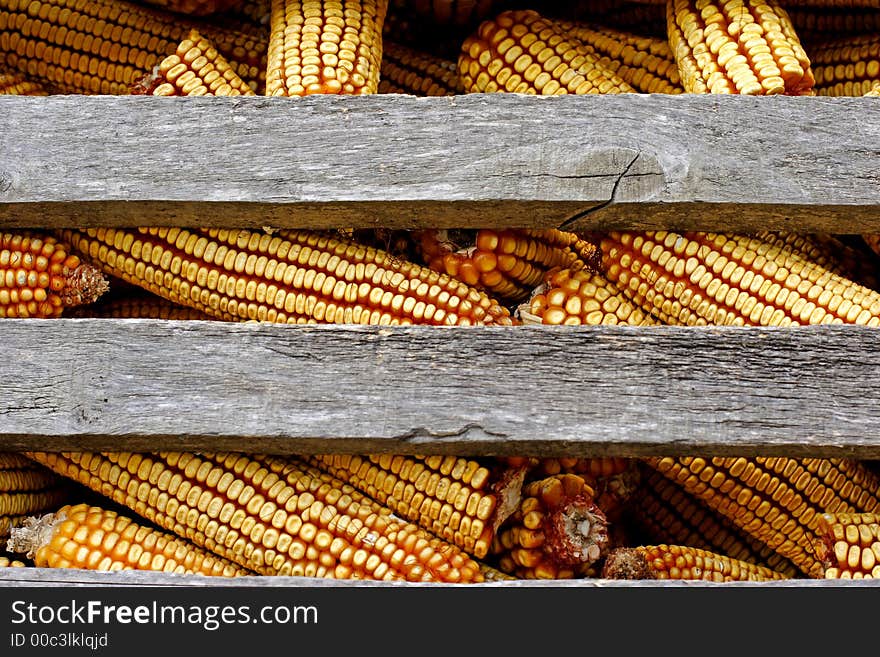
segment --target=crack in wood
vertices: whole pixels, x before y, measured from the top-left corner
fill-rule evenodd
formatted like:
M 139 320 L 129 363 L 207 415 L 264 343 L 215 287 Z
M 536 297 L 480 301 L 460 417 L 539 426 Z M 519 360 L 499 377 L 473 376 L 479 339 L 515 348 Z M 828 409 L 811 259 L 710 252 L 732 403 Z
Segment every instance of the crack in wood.
M 575 214 L 562 222 L 559 227 L 560 230 L 567 230 L 570 226 L 578 221 L 607 207 L 615 201 L 618 188 L 621 182 L 627 175 L 636 162 L 642 154 L 642 150 L 638 150 L 632 159 L 618 176 L 613 185 L 609 198 L 605 201 L 585 210 Z

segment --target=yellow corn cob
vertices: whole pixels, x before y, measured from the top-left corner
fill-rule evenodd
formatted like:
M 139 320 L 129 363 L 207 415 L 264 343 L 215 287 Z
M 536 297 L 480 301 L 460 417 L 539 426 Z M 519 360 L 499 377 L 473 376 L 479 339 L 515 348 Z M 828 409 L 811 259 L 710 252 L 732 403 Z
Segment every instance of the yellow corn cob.
M 19 454 L 8 452 L 0 452 L 0 538 L 8 536 L 11 528 L 18 526 L 28 515 L 56 508 L 66 501 L 71 492 L 69 482 L 46 468 Z
M 0 555 L 0 568 L 13 567 L 25 567 L 32 566 L 32 564 L 26 563 L 20 559 L 19 559 L 14 556 L 10 556 Z
M 605 324 L 656 325 L 660 322 L 631 301 L 618 287 L 604 276 L 589 269 L 556 269 L 547 273 L 546 282 L 536 288 L 529 300 L 518 307 L 518 315 L 524 323 L 531 323 L 555 325 L 601 325 Z
M 880 513 L 838 513 L 836 514 L 822 514 L 818 521 L 818 536 L 816 548 L 818 556 L 824 563 L 824 579 L 880 579 Z
M 193 28 L 184 40 L 180 42 L 174 54 L 170 55 L 161 61 L 152 72 L 136 80 L 132 86 L 132 93 L 137 94 L 161 96 L 199 96 L 203 95 L 226 96 L 253 96 L 254 92 L 233 69 L 229 63 L 216 49 L 213 44 Z
M 193 308 L 174 303 L 163 298 L 149 293 L 140 293 L 131 295 L 119 296 L 110 299 L 74 309 L 68 316 L 82 318 L 105 318 L 181 320 L 212 320 L 212 317 Z
M 774 0 L 730 0 L 724 3 L 712 0 L 667 0 L 667 20 L 668 40 L 678 65 L 682 85 L 687 93 L 715 93 L 761 95 L 776 94 L 811 95 L 814 81 L 809 59 L 785 10 Z
M 510 92 L 545 95 L 613 93 L 635 92 L 619 75 L 600 64 L 600 58 L 593 49 L 586 46 L 554 23 L 532 10 L 503 11 L 492 20 L 485 21 L 463 42 L 458 60 L 459 75 L 465 92 Z
M 593 49 L 600 57 L 600 63 L 616 73 L 636 90 L 645 93 L 679 94 L 683 92 L 677 65 L 667 40 L 663 39 L 639 35 L 602 26 L 562 20 L 554 22 L 565 31 L 576 38 L 583 44 Z
M 178 15 L 149 8 L 123 0 L 0 0 L 0 67 L 21 72 L 33 80 L 50 85 L 60 93 L 87 94 L 128 94 L 133 82 L 174 50 L 194 26 L 205 35 L 230 62 L 238 74 L 255 89 L 260 83 L 260 77 L 265 71 L 265 40 L 205 23 L 183 19 Z
M 633 495 L 625 513 L 628 521 L 637 527 L 645 544 L 661 543 L 694 547 L 727 555 L 732 558 L 767 567 L 791 577 L 797 576 L 800 571 L 795 565 L 766 545 L 740 530 L 723 516 L 706 506 L 701 500 L 655 470 L 645 468 L 639 487 Z
M 109 498 L 165 529 L 259 574 L 319 577 L 466 583 L 481 580 L 479 565 L 464 552 L 413 524 L 398 519 L 388 509 L 335 478 L 294 458 L 228 453 L 39 453 L 28 453 L 31 458 Z
M 305 461 L 353 486 L 369 497 L 388 507 L 401 518 L 415 523 L 478 558 L 486 557 L 497 530 L 520 503 L 525 468 L 488 468 L 476 460 L 449 456 L 370 455 L 364 456 L 339 455 L 300 456 Z
M 665 476 L 676 482 L 710 508 L 722 515 L 739 528 L 792 562 L 807 576 L 821 578 L 824 566 L 814 550 L 819 518 L 824 513 L 867 513 L 880 511 L 880 479 L 858 461 L 843 459 L 802 459 L 767 457 L 745 458 L 730 457 L 706 459 L 695 457 L 646 457 L 645 462 Z
M 193 308 L 221 320 L 252 320 L 287 323 L 422 324 L 459 325 L 484 324 L 512 324 L 509 311 L 483 293 L 452 278 L 359 243 L 311 231 L 280 231 L 272 235 L 261 231 L 205 229 L 145 228 L 137 229 L 107 229 L 63 230 L 59 232 L 82 254 L 110 274 L 172 301 Z
M 190 16 L 205 16 L 228 10 L 234 7 L 238 2 L 238 0 L 140 0 L 140 1 L 157 7 L 164 10 Z
M 606 553 L 610 546 L 607 518 L 594 499 L 594 492 L 584 479 L 574 474 L 562 474 L 528 482 L 523 488 L 523 498 L 518 507 L 497 532 L 491 548 L 491 554 L 497 561 L 500 570 L 522 579 L 563 579 L 581 576 Z
M 255 574 L 249 570 L 199 547 L 173 534 L 151 528 L 108 509 L 81 503 L 66 505 L 52 513 L 41 516 L 31 516 L 20 526 L 12 530 L 7 546 L 8 551 L 25 555 L 38 567 L 63 568 L 77 568 L 102 571 L 143 570 L 228 577 Z
M 28 317 L 47 318 L 60 316 L 65 309 L 93 302 L 107 290 L 107 281 L 97 268 L 81 261 L 77 255 L 71 253 L 69 247 L 52 237 L 29 233 L 0 233 L 0 317 Z
M 815 90 L 819 96 L 862 96 L 870 92 L 876 83 L 880 82 L 880 37 L 875 34 L 869 34 L 840 38 L 826 39 L 811 46 L 810 55 L 816 80 Z
M 378 93 L 390 93 L 409 94 L 419 96 L 445 96 L 454 95 L 462 90 L 459 82 L 456 62 L 438 57 L 426 52 L 422 52 L 406 46 L 390 42 L 384 39 L 380 79 L 378 86 Z
M 766 567 L 735 559 L 723 554 L 688 546 L 659 544 L 639 546 L 632 548 L 619 547 L 611 550 L 604 563 L 601 577 L 611 579 L 651 579 L 674 580 L 694 580 L 718 582 L 751 581 L 767 581 L 789 579 L 789 577 Z
M 598 265 L 599 255 L 594 246 L 573 233 L 554 229 L 507 229 L 503 230 L 481 229 L 476 231 L 421 230 L 413 234 L 423 260 L 434 270 L 445 273 L 468 284 L 484 290 L 498 298 L 513 302 L 523 299 L 541 282 L 548 271 L 556 267 L 575 268 L 594 267 Z
M 769 326 L 832 323 L 880 324 L 880 294 L 839 275 L 804 257 L 802 252 L 787 245 L 780 246 L 759 237 L 710 233 L 678 233 L 658 231 L 632 232 L 612 231 L 596 238 L 602 254 L 603 273 L 636 304 L 665 323 L 681 325 L 758 325 Z
M 348 0 L 273 0 L 271 5 L 270 34 L 266 80 L 266 96 L 302 96 L 312 94 L 371 94 L 377 92 L 382 58 L 382 28 L 389 0 L 366 0 L 359 2 Z
M 30 80 L 24 76 L 16 72 L 6 73 L 0 71 L 0 95 L 46 96 L 49 92 L 40 84 Z

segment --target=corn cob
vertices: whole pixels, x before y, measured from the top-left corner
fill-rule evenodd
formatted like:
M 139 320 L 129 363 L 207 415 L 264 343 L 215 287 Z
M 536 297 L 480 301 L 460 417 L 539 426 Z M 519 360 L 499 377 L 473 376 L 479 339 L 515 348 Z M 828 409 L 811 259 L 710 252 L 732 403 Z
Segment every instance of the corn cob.
M 239 0 L 140 0 L 140 1 L 157 7 L 163 10 L 190 16 L 205 16 L 229 10 L 237 4 Z
M 476 460 L 456 457 L 389 455 L 360 456 L 344 455 L 300 456 L 304 461 L 353 486 L 369 497 L 388 507 L 397 515 L 420 526 L 478 558 L 485 557 L 499 528 L 520 503 L 525 468 L 488 468 Z
M 786 575 L 760 565 L 732 558 L 726 555 L 688 546 L 659 544 L 639 546 L 633 548 L 621 547 L 611 550 L 604 563 L 601 576 L 608 579 L 695 580 L 717 582 L 752 581 L 767 581 L 789 579 Z
M 872 8 L 843 7 L 839 8 L 802 6 L 797 3 L 786 2 L 785 6 L 797 33 L 801 39 L 812 59 L 812 47 L 825 41 L 830 37 L 834 39 L 880 32 L 880 13 Z
M 554 23 L 532 10 L 504 11 L 491 20 L 485 21 L 463 42 L 458 60 L 459 75 L 465 92 L 509 92 L 544 95 L 613 93 L 635 92 L 634 88 L 623 80 L 619 75 L 602 65 L 597 54 Z
M 0 95 L 44 96 L 49 95 L 47 90 L 39 83 L 29 80 L 24 76 L 16 72 L 6 73 L 0 71 Z
M 409 94 L 419 96 L 445 96 L 454 95 L 461 91 L 456 62 L 438 57 L 428 53 L 419 51 L 404 45 L 392 43 L 386 39 L 383 44 L 380 79 L 378 86 L 378 93 L 388 93 Z
M 668 0 L 667 5 L 667 20 L 668 40 L 675 57 L 684 90 L 689 93 L 714 93 L 760 95 L 776 94 L 811 95 L 814 81 L 809 59 L 801 44 L 786 11 L 774 0 L 730 0 L 724 3 L 704 0 Z
M 255 93 L 239 76 L 232 68 L 228 61 L 217 51 L 213 44 L 193 28 L 184 40 L 180 42 L 174 54 L 170 55 L 161 61 L 152 72 L 136 80 L 132 86 L 132 93 L 136 95 L 177 96 L 199 96 L 203 95 L 226 96 L 251 96 Z
M 464 583 L 482 580 L 479 565 L 458 548 L 393 515 L 391 511 L 341 481 L 294 458 L 228 453 L 54 453 L 30 452 L 29 457 L 128 508 L 162 528 L 259 574 L 319 577 Z
M 695 457 L 646 457 L 645 462 L 698 498 L 711 509 L 721 514 L 740 529 L 788 559 L 809 577 L 821 577 L 825 566 L 814 551 L 819 519 L 823 513 L 867 513 L 880 511 L 880 479 L 860 462 L 844 459 L 806 459 L 758 457 L 754 458 L 718 457 L 710 459 Z
M 880 579 L 880 513 L 839 513 L 837 514 L 822 514 L 818 521 L 817 556 L 824 562 L 824 579 Z
M 66 505 L 54 512 L 41 516 L 31 516 L 20 526 L 12 530 L 7 546 L 8 551 L 25 555 L 38 567 L 63 568 L 77 568 L 102 571 L 142 570 L 229 577 L 254 573 L 170 533 L 148 527 L 109 509 L 81 503 Z
M 59 231 L 80 252 L 108 273 L 172 301 L 193 308 L 220 320 L 251 320 L 286 323 L 431 324 L 447 325 L 512 324 L 509 311 L 483 293 L 449 277 L 355 242 L 311 231 L 279 231 L 273 235 L 259 231 L 242 230 L 144 228 L 127 230 L 95 229 Z
M 582 477 L 572 474 L 562 474 L 527 482 L 523 488 L 523 498 L 515 512 L 509 517 L 496 534 L 491 547 L 491 555 L 497 560 L 499 570 L 523 579 L 566 579 L 584 575 L 589 568 L 605 555 L 610 546 L 607 518 L 594 499 L 594 492 Z
M 365 0 L 359 3 L 348 0 L 273 0 L 271 7 L 270 30 L 266 76 L 266 96 L 301 96 L 313 94 L 369 94 L 377 92 L 382 58 L 382 28 L 389 0 Z
M 8 536 L 11 529 L 17 526 L 30 514 L 56 508 L 65 502 L 71 492 L 69 482 L 42 466 L 19 454 L 8 452 L 0 452 L 0 538 Z
M 617 286 L 601 274 L 585 269 L 574 270 L 566 269 L 554 269 L 547 273 L 546 282 L 535 288 L 529 300 L 518 307 L 518 316 L 524 323 L 558 325 L 656 325 L 660 322 L 631 301 Z
M 27 564 L 23 561 L 14 557 L 10 558 L 10 557 L 0 555 L 0 568 L 11 567 L 26 567 L 30 564 Z
M 80 307 L 67 314 L 69 317 L 86 318 L 148 319 L 202 321 L 213 320 L 212 317 L 193 308 L 177 304 L 155 295 L 147 293 L 139 293 L 134 295 L 120 296 L 93 304 Z
M 626 511 L 626 521 L 637 528 L 641 542 L 648 544 L 660 543 L 693 547 L 724 554 L 731 558 L 763 566 L 791 577 L 799 575 L 799 569 L 781 555 L 748 534 L 744 533 L 722 515 L 709 508 L 701 500 L 655 470 L 645 467 L 639 488 L 633 495 Z
M 596 238 L 602 254 L 603 273 L 636 304 L 665 323 L 681 325 L 759 325 L 767 326 L 832 323 L 880 324 L 880 294 L 834 273 L 828 269 L 805 258 L 801 252 L 788 246 L 779 246 L 758 237 L 710 233 L 634 232 L 612 231 Z
M 562 29 L 596 52 L 600 57 L 600 63 L 616 73 L 636 90 L 643 93 L 679 94 L 683 92 L 677 65 L 667 40 L 663 39 L 639 35 L 607 27 L 570 21 L 553 21 Z
M 0 67 L 18 71 L 36 82 L 50 85 L 60 93 L 83 94 L 128 94 L 134 81 L 149 71 L 162 59 L 172 52 L 194 26 L 207 37 L 230 62 L 237 73 L 255 90 L 260 83 L 260 76 L 265 73 L 265 41 L 236 31 L 225 29 L 121 0 L 29 0 L 0 0 Z
M 822 96 L 862 96 L 871 91 L 875 84 L 880 82 L 880 38 L 875 34 L 829 39 L 811 45 L 810 55 L 816 80 L 815 91 Z
M 573 233 L 554 229 L 509 229 L 501 230 L 482 229 L 475 231 L 420 230 L 413 235 L 422 257 L 429 267 L 483 290 L 500 299 L 513 302 L 524 299 L 543 279 L 546 272 L 557 267 L 578 269 L 598 266 L 599 255 L 594 246 Z
M 53 237 L 29 233 L 0 233 L 0 317 L 28 317 L 47 318 L 60 316 L 66 309 L 93 302 L 107 290 L 107 281 L 97 268 L 81 261 L 77 255 L 71 253 L 67 245 L 60 242 Z
M 499 582 L 516 580 L 517 578 L 501 571 L 494 567 L 484 563 L 480 562 L 480 569 L 483 577 L 483 581 L 488 582 Z

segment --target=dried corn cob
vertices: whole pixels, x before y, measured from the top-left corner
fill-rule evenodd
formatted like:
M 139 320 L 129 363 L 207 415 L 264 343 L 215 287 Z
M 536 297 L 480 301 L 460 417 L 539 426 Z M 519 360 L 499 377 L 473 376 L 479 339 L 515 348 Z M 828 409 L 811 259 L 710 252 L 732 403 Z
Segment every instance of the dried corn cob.
M 811 46 L 810 55 L 816 80 L 815 89 L 819 96 L 862 96 L 871 91 L 875 84 L 880 82 L 880 36 L 874 34 L 849 37 L 826 39 Z
M 174 54 L 170 55 L 161 61 L 152 72 L 136 80 L 132 86 L 132 93 L 138 95 L 173 96 L 199 96 L 203 95 L 228 96 L 255 95 L 253 90 L 241 79 L 228 62 L 216 49 L 213 44 L 193 28 L 184 40 L 180 42 Z
M 0 317 L 28 317 L 47 318 L 60 316 L 65 309 L 93 302 L 107 290 L 107 282 L 99 270 L 93 266 L 80 261 L 79 257 L 71 253 L 67 245 L 50 236 L 44 236 L 32 233 L 0 233 Z
M 46 96 L 49 92 L 40 84 L 30 80 L 24 76 L 16 72 L 6 73 L 0 71 L 0 95 Z
M 877 33 L 880 29 L 880 13 L 872 8 L 842 7 L 838 8 L 801 6 L 797 3 L 786 2 L 785 7 L 798 35 L 812 59 L 812 47 L 831 38 L 836 39 L 864 34 Z
M 71 487 L 66 480 L 44 467 L 19 454 L 7 452 L 0 452 L 0 538 L 8 536 L 11 529 L 21 523 L 28 515 L 56 508 L 66 501 L 71 492 Z
M 378 93 L 388 93 L 409 94 L 419 96 L 443 96 L 454 95 L 462 91 L 458 75 L 456 62 L 448 60 L 402 45 L 390 42 L 386 39 L 383 45 L 380 80 L 378 86 Z
M 50 85 L 60 93 L 103 94 L 128 94 L 134 80 L 150 71 L 160 60 L 174 51 L 175 45 L 184 39 L 191 28 L 195 27 L 206 36 L 229 61 L 240 76 L 256 89 L 265 70 L 265 41 L 242 33 L 213 26 L 208 23 L 182 19 L 179 15 L 148 8 L 123 0 L 32 0 L 26 3 L 15 0 L 0 0 L 0 67 L 21 72 L 33 80 Z
M 880 513 L 838 513 L 836 514 L 822 514 L 818 521 L 817 556 L 824 562 L 824 579 L 880 579 Z
M 387 509 L 341 481 L 296 459 L 229 453 L 38 453 L 28 455 L 61 475 L 74 479 L 169 531 L 257 573 L 267 575 L 298 575 L 315 577 L 471 583 L 482 579 L 478 564 L 458 548 L 395 516 Z
M 633 495 L 626 510 L 627 522 L 638 529 L 641 541 L 646 544 L 656 544 L 661 543 L 694 547 L 727 555 L 732 558 L 763 566 L 791 577 L 797 576 L 800 572 L 797 567 L 778 553 L 748 534 L 743 532 L 723 516 L 705 505 L 701 500 L 655 470 L 645 468 L 638 489 Z
M 667 40 L 658 38 L 643 36 L 606 27 L 570 21 L 553 21 L 562 29 L 576 38 L 583 44 L 593 49 L 600 57 L 600 63 L 616 73 L 636 90 L 643 93 L 679 94 L 683 92 L 677 65 Z
M 739 528 L 792 562 L 808 577 L 821 577 L 824 567 L 814 550 L 819 517 L 824 513 L 859 513 L 880 511 L 880 479 L 860 462 L 844 459 L 803 459 L 758 457 L 754 458 L 718 457 L 711 459 L 695 457 L 646 457 L 645 462 L 698 498 L 710 508 L 722 515 Z
M 687 93 L 714 93 L 760 95 L 776 94 L 812 95 L 814 80 L 809 59 L 785 10 L 774 0 L 730 0 L 724 3 L 704 0 L 668 0 L 667 5 L 667 20 L 668 40 L 678 66 L 682 85 Z
M 732 558 L 726 555 L 688 546 L 659 544 L 639 546 L 632 548 L 621 547 L 611 550 L 604 563 L 601 577 L 611 579 L 651 579 L 674 580 L 696 580 L 718 582 L 749 581 L 767 581 L 788 579 L 788 576 L 763 566 Z
M 523 579 L 563 579 L 581 576 L 606 553 L 610 546 L 607 518 L 594 499 L 594 492 L 581 477 L 571 474 L 562 474 L 528 482 L 523 488 L 523 498 L 519 506 L 497 532 L 491 548 L 491 554 L 498 562 L 499 570 Z
M 108 509 L 81 503 L 66 505 L 54 512 L 41 516 L 31 516 L 20 526 L 12 530 L 7 546 L 8 551 L 25 555 L 38 567 L 65 568 L 77 568 L 102 571 L 143 570 L 228 577 L 255 574 L 249 570 L 199 547 L 173 534 L 151 528 Z
M 389 0 L 365 0 L 359 3 L 348 0 L 273 0 L 271 7 L 270 34 L 266 80 L 266 96 L 302 96 L 312 94 L 369 94 L 377 92 L 382 58 L 382 28 Z
M 535 288 L 530 299 L 518 308 L 518 316 L 524 323 L 558 325 L 656 325 L 660 322 L 631 301 L 617 286 L 601 274 L 585 269 L 574 270 L 566 269 L 556 269 L 547 273 L 546 282 Z
M 478 558 L 486 557 L 497 530 L 520 503 L 525 468 L 488 468 L 476 460 L 456 457 L 389 455 L 341 455 L 300 456 L 303 460 L 353 486 L 369 497 L 388 507 L 397 515 L 424 528 Z
M 30 565 L 21 560 L 14 557 L 10 558 L 10 557 L 0 555 L 0 568 L 11 567 L 26 567 Z
M 152 5 L 164 10 L 190 16 L 205 16 L 228 10 L 234 7 L 238 2 L 238 0 L 138 0 L 141 2 Z
M 804 257 L 802 252 L 787 245 L 780 246 L 757 237 L 711 233 L 633 232 L 612 231 L 596 238 L 602 254 L 603 273 L 636 304 L 665 323 L 681 325 L 759 325 L 767 326 L 833 323 L 880 324 L 880 294 L 843 277 Z
M 144 228 L 140 229 L 93 229 L 59 231 L 76 249 L 107 272 L 176 303 L 192 307 L 220 320 L 252 320 L 287 323 L 426 324 L 452 325 L 511 324 L 509 312 L 485 294 L 454 279 L 358 243 L 310 231 L 279 231 L 273 235 L 258 231 L 241 230 Z
M 557 267 L 577 269 L 598 266 L 599 254 L 593 245 L 570 232 L 553 229 L 507 229 L 503 230 L 482 229 L 475 231 L 417 230 L 414 236 L 423 260 L 434 270 L 445 273 L 468 284 L 484 290 L 498 298 L 513 302 L 522 300 L 541 282 L 548 271 Z
M 71 317 L 86 318 L 156 319 L 169 320 L 214 320 L 211 316 L 190 307 L 174 303 L 156 295 L 145 293 L 127 296 L 118 296 L 112 299 L 80 307 L 67 314 Z
M 465 92 L 511 92 L 544 95 L 613 93 L 635 92 L 619 75 L 601 64 L 595 50 L 587 47 L 556 24 L 532 10 L 504 11 L 492 20 L 485 21 L 463 42 L 458 62 L 459 75 Z

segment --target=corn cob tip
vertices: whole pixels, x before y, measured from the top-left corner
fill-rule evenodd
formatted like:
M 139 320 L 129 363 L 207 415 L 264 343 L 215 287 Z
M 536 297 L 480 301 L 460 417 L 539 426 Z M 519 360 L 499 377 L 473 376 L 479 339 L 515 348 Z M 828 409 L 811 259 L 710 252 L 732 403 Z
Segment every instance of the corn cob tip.
M 6 550 L 11 553 L 23 555 L 32 560 L 39 548 L 50 543 L 56 525 L 65 519 L 65 514 L 57 512 L 45 514 L 41 516 L 32 516 L 27 518 L 17 527 L 10 528 L 10 535 L 6 543 Z
M 606 558 L 601 573 L 601 577 L 607 579 L 622 579 L 629 580 L 656 579 L 644 554 L 635 548 L 619 547 L 613 549 Z
M 555 557 L 558 563 L 575 566 L 576 565 L 593 563 L 599 560 L 609 545 L 608 523 L 606 517 L 591 498 L 576 499 L 550 514 L 547 530 L 547 551 Z
M 70 307 L 92 303 L 109 290 L 109 284 L 101 270 L 87 263 L 81 263 L 68 272 L 65 278 L 65 284 L 63 289 L 60 293 L 60 297 L 64 305 Z

